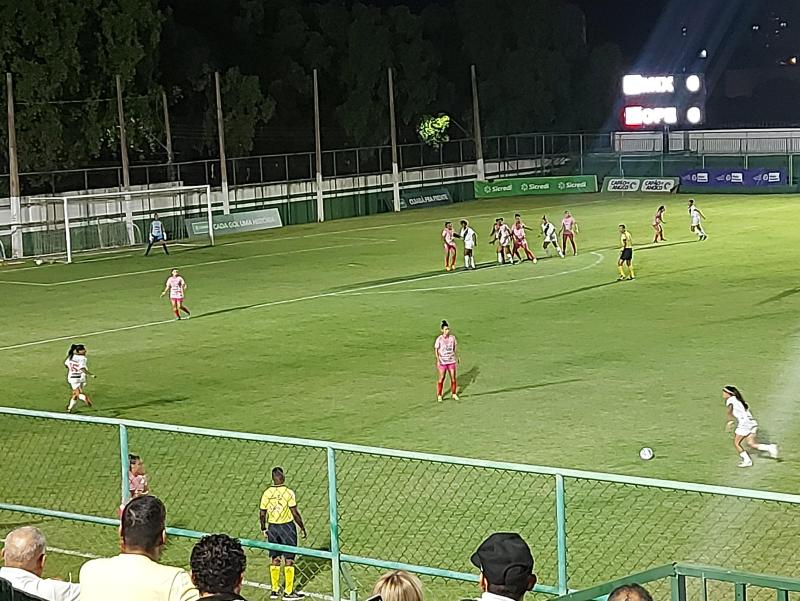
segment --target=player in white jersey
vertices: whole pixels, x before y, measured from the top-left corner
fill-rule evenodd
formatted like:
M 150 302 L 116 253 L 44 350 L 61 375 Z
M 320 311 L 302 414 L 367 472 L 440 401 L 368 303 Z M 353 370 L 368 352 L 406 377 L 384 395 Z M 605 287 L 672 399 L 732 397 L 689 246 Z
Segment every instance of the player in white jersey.
M 468 220 L 460 220 L 461 230 L 456 236 L 463 240 L 464 248 L 464 253 L 465 267 L 468 269 L 476 269 L 476 266 L 474 256 L 474 250 L 477 244 L 477 235 L 474 229 L 470 227 Z
M 150 231 L 148 245 L 144 256 L 148 256 L 153 245 L 157 243 L 161 244 L 165 254 L 169 256 L 169 253 L 166 242 L 166 233 L 157 213 L 153 214 L 153 220 L 150 225 Z
M 543 241 L 543 248 L 550 257 L 550 244 L 556 249 L 559 257 L 564 258 L 564 254 L 558 243 L 558 233 L 554 225 L 549 221 L 545 214 L 542 218 L 542 223 L 541 225 Z
M 705 215 L 702 212 L 695 204 L 694 199 L 690 199 L 688 205 L 688 210 L 691 221 L 690 230 L 697 235 L 699 240 L 702 241 L 706 240 L 708 236 L 705 232 L 702 226 L 701 219 L 706 219 Z
M 171 269 L 171 275 L 167 280 L 164 289 L 161 294 L 161 298 L 169 291 L 172 308 L 177 320 L 182 320 L 181 311 L 186 314 L 185 318 L 188 319 L 190 316 L 190 310 L 183 304 L 185 297 L 185 292 L 187 285 L 185 281 L 179 273 L 178 269 Z
M 491 243 L 497 242 L 498 246 L 497 251 L 498 264 L 513 264 L 512 246 L 512 232 L 508 225 L 504 223 L 503 218 L 497 218 Z
M 92 406 L 92 402 L 89 396 L 85 393 L 84 388 L 87 381 L 87 376 L 95 377 L 95 375 L 90 373 L 87 366 L 86 350 L 84 344 L 72 344 L 70 348 L 64 364 L 67 370 L 67 382 L 71 389 L 71 396 L 66 410 L 71 413 L 80 399 L 86 406 Z
M 774 444 L 762 444 L 757 441 L 757 436 L 758 425 L 740 391 L 734 386 L 723 386 L 723 396 L 726 405 L 728 422 L 727 427 L 728 431 L 734 428 L 734 446 L 741 459 L 738 466 L 743 468 L 752 466 L 752 460 L 747 452 L 742 446 L 742 442 L 746 442 L 749 447 L 768 454 L 773 460 L 778 458 L 778 446 Z

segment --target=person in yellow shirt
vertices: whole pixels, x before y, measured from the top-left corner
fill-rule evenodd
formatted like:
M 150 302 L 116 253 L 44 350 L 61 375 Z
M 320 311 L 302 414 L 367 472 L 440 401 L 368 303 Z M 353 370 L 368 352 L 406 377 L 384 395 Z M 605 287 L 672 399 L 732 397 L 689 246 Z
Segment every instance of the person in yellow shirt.
M 626 280 L 624 265 L 627 264 L 629 272 L 627 279 L 632 281 L 635 277 L 634 268 L 632 263 L 633 257 L 633 247 L 631 234 L 626 230 L 626 226 L 623 224 L 619 224 L 619 229 L 621 245 L 621 252 L 618 264 L 619 276 L 617 281 Z
M 273 485 L 266 489 L 261 498 L 259 517 L 262 532 L 270 543 L 297 547 L 297 527 L 299 527 L 302 537 L 306 538 L 306 530 L 297 505 L 295 492 L 286 486 L 284 472 L 281 467 L 275 467 L 272 471 Z M 283 601 L 296 601 L 304 596 L 294 590 L 295 570 L 294 564 L 295 554 L 270 549 L 271 564 L 270 568 L 271 584 L 271 600 L 280 598 L 279 592 L 281 559 L 285 560 Z

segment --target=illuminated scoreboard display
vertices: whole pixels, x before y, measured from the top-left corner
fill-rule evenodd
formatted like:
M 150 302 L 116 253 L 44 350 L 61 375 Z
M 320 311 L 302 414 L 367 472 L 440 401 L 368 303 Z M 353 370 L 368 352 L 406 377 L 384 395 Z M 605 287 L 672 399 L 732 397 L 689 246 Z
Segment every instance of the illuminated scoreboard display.
M 660 129 L 676 127 L 688 127 L 700 125 L 705 121 L 705 104 L 706 94 L 704 78 L 698 74 L 665 75 L 657 76 L 631 74 L 623 77 L 622 86 L 624 105 L 621 117 L 622 125 L 627 129 Z

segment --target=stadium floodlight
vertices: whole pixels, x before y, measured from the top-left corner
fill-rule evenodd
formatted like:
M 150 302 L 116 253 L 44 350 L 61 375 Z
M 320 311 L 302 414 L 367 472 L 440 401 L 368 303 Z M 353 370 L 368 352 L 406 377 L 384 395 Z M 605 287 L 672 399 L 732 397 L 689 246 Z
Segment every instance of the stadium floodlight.
M 115 249 L 144 244 L 148 237 L 150 222 L 154 213 L 158 213 L 170 240 L 178 240 L 188 237 L 185 225 L 185 219 L 202 217 L 208 220 L 208 243 L 214 245 L 211 186 L 188 186 L 158 187 L 141 190 L 41 197 L 31 197 L 23 206 L 23 235 L 27 240 L 27 254 L 39 257 L 43 256 L 72 263 L 75 253 Z
M 698 107 L 690 107 L 687 111 L 686 117 L 688 122 L 694 125 L 699 124 L 702 120 L 702 110 Z

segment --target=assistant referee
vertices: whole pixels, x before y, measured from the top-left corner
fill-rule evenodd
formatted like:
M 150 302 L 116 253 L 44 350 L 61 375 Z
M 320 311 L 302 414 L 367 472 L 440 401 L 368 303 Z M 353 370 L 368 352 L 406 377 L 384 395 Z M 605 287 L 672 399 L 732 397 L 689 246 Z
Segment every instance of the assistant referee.
M 302 537 L 306 538 L 306 530 L 297 505 L 295 492 L 286 486 L 284 471 L 280 466 L 272 469 L 273 485 L 266 489 L 261 498 L 259 517 L 262 532 L 271 543 L 297 547 L 297 527 L 299 527 Z M 285 559 L 284 588 L 283 600 L 290 601 L 301 599 L 302 595 L 294 590 L 295 571 L 294 564 L 295 554 L 270 549 L 271 564 L 270 568 L 271 586 L 271 599 L 279 598 L 281 558 Z

